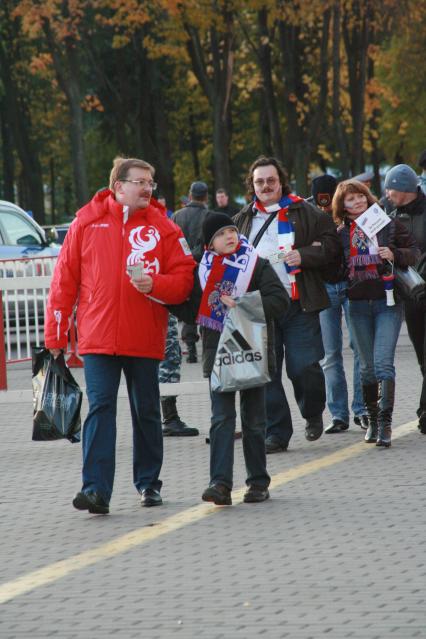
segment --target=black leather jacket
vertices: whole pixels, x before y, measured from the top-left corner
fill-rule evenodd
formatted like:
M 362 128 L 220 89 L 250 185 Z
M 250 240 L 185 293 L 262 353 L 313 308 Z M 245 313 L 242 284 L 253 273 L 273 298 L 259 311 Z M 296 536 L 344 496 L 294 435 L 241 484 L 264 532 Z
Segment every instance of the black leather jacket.
M 422 253 L 426 253 L 426 196 L 419 187 L 418 190 L 417 198 L 407 205 L 395 209 L 390 213 L 390 217 L 398 219 L 414 237 Z

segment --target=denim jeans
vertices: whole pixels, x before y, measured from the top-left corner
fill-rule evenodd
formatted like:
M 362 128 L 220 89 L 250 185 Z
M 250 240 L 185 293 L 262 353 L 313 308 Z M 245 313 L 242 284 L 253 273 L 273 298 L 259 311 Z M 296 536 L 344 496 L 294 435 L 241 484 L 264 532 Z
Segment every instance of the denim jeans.
M 267 487 L 271 481 L 266 469 L 265 430 L 266 417 L 265 412 L 265 386 L 254 388 L 240 391 L 240 397 L 242 432 L 242 443 L 247 475 L 246 484 Z M 225 485 L 231 490 L 233 486 L 234 438 L 236 423 L 235 392 L 220 392 L 211 391 L 211 404 L 212 412 L 210 434 L 210 484 L 219 483 Z
M 350 422 L 348 399 L 348 391 L 343 362 L 342 349 L 343 345 L 342 332 L 342 310 L 344 314 L 349 333 L 349 345 L 353 352 L 354 359 L 353 368 L 353 391 L 352 412 L 357 416 L 365 413 L 360 377 L 359 362 L 359 357 L 356 349 L 354 349 L 348 313 L 347 283 L 343 281 L 335 284 L 326 284 L 326 289 L 330 300 L 331 306 L 320 313 L 320 321 L 325 355 L 324 359 L 320 362 L 325 376 L 326 387 L 327 405 L 333 419 L 339 419 L 346 423 Z
M 293 301 L 284 316 L 274 322 L 275 342 L 276 370 L 271 380 L 266 386 L 267 436 L 273 435 L 284 445 L 290 441 L 293 431 L 291 415 L 282 382 L 282 370 L 285 352 L 286 373 L 292 383 L 295 397 L 302 415 L 306 419 L 320 415 L 324 412 L 326 396 L 324 375 L 319 362 L 324 356 L 324 351 L 318 312 L 302 312 L 299 301 Z
M 349 300 L 349 311 L 348 311 L 354 344 L 359 353 L 361 381 L 364 386 L 388 379 L 395 379 L 394 359 L 396 346 L 403 318 L 403 306 L 400 302 L 393 306 L 387 306 L 385 298 L 377 300 Z
M 112 494 L 115 470 L 116 425 L 117 397 L 122 369 L 126 379 L 131 411 L 133 430 L 133 478 L 136 489 L 140 492 L 148 487 L 160 490 L 162 483 L 159 478 L 163 457 L 163 443 L 160 412 L 158 377 L 158 360 L 144 358 L 108 355 L 89 354 L 84 356 L 84 369 L 89 405 L 89 411 L 83 427 L 83 492 L 97 491 L 108 503 Z

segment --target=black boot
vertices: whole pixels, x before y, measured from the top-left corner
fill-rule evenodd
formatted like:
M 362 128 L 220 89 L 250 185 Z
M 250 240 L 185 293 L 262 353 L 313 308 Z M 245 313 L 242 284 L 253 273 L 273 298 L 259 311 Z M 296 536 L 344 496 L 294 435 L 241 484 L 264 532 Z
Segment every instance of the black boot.
M 197 363 L 197 355 L 196 344 L 194 343 L 189 343 L 188 345 L 187 343 L 188 350 L 188 354 L 186 359 L 187 363 Z
M 179 417 L 176 404 L 177 397 L 175 396 L 160 397 L 163 417 L 163 436 L 195 436 L 199 435 L 198 429 L 187 426 Z
M 368 416 L 368 427 L 364 439 L 366 443 L 376 443 L 378 427 L 378 401 L 379 397 L 378 382 L 373 384 L 365 385 L 362 386 L 363 397 Z
M 391 379 L 388 379 L 381 381 L 381 389 L 378 416 L 378 430 L 376 446 L 391 447 L 391 436 L 392 430 L 391 426 L 395 394 L 395 380 Z

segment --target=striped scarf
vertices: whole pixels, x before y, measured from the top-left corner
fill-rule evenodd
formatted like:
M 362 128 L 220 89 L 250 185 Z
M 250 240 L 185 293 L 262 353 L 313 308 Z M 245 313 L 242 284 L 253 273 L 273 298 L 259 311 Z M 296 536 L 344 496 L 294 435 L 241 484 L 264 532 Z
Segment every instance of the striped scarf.
M 240 242 L 234 254 L 220 255 L 210 250 L 205 250 L 198 269 L 198 276 L 203 292 L 196 323 L 216 331 L 222 331 L 227 309 L 220 299 L 221 295 L 228 295 L 236 298 L 246 293 L 250 284 L 258 256 L 257 252 L 244 236 L 240 235 Z
M 295 202 L 303 201 L 303 199 L 290 193 L 289 195 L 283 196 L 279 202 L 270 206 L 264 207 L 256 197 L 254 207 L 261 212 L 272 213 L 278 211 L 278 251 L 285 253 L 293 249 L 295 238 L 294 226 L 288 218 L 288 209 L 289 205 Z M 289 267 L 284 261 L 284 266 L 288 275 L 289 280 L 291 287 L 291 300 L 299 300 L 299 293 L 296 280 L 296 275 L 302 271 L 300 266 Z
M 382 260 L 378 254 L 377 248 L 374 243 L 369 243 L 368 238 L 355 222 L 351 220 L 350 227 L 350 239 L 349 262 L 349 279 L 359 281 L 377 279 L 379 278 L 377 264 L 381 264 Z

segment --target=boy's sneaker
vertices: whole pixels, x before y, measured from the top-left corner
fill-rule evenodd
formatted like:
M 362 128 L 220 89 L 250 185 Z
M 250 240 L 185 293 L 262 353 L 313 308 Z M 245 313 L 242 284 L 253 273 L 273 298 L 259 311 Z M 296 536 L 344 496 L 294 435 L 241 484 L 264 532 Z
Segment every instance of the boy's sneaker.
M 262 502 L 270 498 L 269 489 L 265 487 L 261 487 L 254 485 L 250 485 L 244 496 L 243 501 L 246 503 L 255 503 Z
M 208 502 L 212 502 L 217 505 L 232 505 L 231 493 L 230 489 L 226 486 L 222 484 L 217 483 L 210 486 L 203 492 L 202 496 L 202 500 Z
M 364 414 L 360 415 L 354 416 L 354 423 L 359 426 L 362 428 L 360 429 L 367 430 L 368 428 L 369 423 L 368 420 L 368 415 Z
M 349 424 L 339 419 L 333 419 L 331 424 L 325 428 L 324 432 L 327 434 L 339 433 L 348 430 L 349 426 Z

